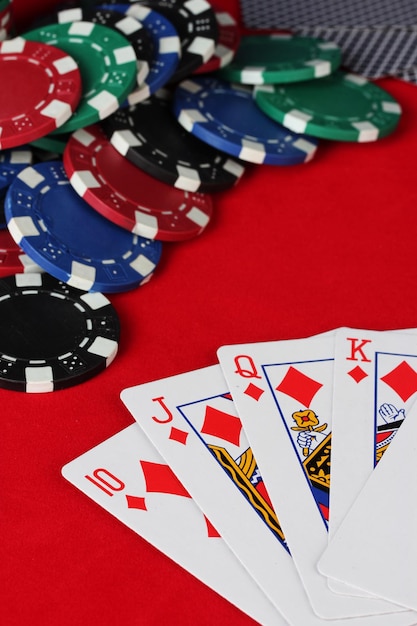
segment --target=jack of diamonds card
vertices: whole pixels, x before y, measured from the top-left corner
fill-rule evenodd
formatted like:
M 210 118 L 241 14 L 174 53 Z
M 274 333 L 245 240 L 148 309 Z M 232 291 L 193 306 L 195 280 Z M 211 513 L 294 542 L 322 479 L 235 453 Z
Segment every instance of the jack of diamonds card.
M 219 365 L 217 365 L 126 389 L 122 393 L 120 397 L 140 426 L 192 496 L 195 501 L 274 605 L 291 624 L 303 626 L 311 617 L 311 610 L 283 537 L 279 522 L 272 508 L 254 459 Z
M 328 587 L 326 579 L 317 572 L 316 564 L 328 542 L 327 527 L 330 481 L 330 457 L 332 422 L 332 401 L 334 334 L 328 334 L 307 339 L 223 347 L 217 352 L 231 392 L 275 509 L 278 513 L 291 552 L 313 607 L 317 614 L 326 619 L 395 612 L 398 608 L 387 602 L 365 598 L 349 598 L 334 594 Z
M 133 424 L 66 465 L 62 471 L 64 477 L 97 503 L 177 563 L 261 624 L 283 626 L 284 621 L 236 558 L 211 524 L 192 500 L 186 490 L 146 437 L 137 424 Z

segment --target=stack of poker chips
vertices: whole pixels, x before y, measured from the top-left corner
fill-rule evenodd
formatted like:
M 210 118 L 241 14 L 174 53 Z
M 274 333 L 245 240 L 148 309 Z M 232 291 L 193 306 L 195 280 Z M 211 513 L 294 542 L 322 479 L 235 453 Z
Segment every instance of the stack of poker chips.
M 184 0 L 150 0 L 146 2 L 68 5 L 50 15 L 42 16 L 30 31 L 16 34 L 3 28 L 0 53 L 3 93 L 0 97 L 0 178 L 2 207 L 0 245 L 3 253 L 0 276 L 16 275 L 15 282 L 30 281 L 29 274 L 46 272 L 59 283 L 86 293 L 114 293 L 133 289 L 150 281 L 161 258 L 163 243 L 184 241 L 200 235 L 210 222 L 215 194 L 231 189 L 244 175 L 246 164 L 293 165 L 309 162 L 317 152 L 319 138 L 343 141 L 374 141 L 394 131 L 401 113 L 398 103 L 386 92 L 361 77 L 340 71 L 341 55 L 338 46 L 309 37 L 285 34 L 241 37 L 235 19 L 202 0 L 192 10 Z M 52 373 L 38 370 L 40 390 L 47 389 Z M 0 17 L 10 16 L 10 2 L 0 2 Z M 14 388 L 6 372 L 0 375 L 0 386 Z M 19 382 L 27 392 L 36 385 Z M 67 374 L 67 385 L 76 379 Z

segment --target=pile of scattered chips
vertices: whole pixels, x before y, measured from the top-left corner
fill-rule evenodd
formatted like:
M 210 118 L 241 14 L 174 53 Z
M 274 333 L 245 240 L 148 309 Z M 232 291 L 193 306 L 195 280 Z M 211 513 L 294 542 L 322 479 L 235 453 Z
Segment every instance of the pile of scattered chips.
M 257 105 L 269 117 L 293 132 L 333 140 L 362 142 L 375 140 L 391 133 L 397 125 L 401 112 L 400 106 L 387 92 L 360 76 L 339 70 L 343 57 L 335 44 L 304 36 L 285 34 L 244 37 L 233 62 L 219 73 L 225 79 L 256 86 L 253 94 Z
M 115 293 L 139 287 L 151 278 L 161 257 L 163 241 L 180 242 L 201 234 L 213 216 L 213 193 L 231 189 L 244 174 L 244 162 L 291 166 L 312 160 L 318 146 L 317 137 L 349 141 L 372 141 L 393 132 L 400 115 L 400 107 L 390 95 L 365 79 L 340 71 L 341 55 L 337 46 L 308 37 L 281 35 L 241 37 L 233 17 L 212 7 L 207 1 L 155 0 L 125 4 L 84 1 L 81 6 L 70 5 L 41 18 L 27 33 L 11 33 L 11 4 L 0 0 L 0 69 L 2 76 L 0 107 L 0 275 L 48 272 L 51 278 L 40 280 L 40 291 L 74 289 L 84 292 Z M 66 387 L 87 378 L 70 369 L 64 380 L 49 363 L 40 366 L 43 358 L 35 345 L 27 350 L 29 366 L 0 370 L 0 387 L 40 391 Z M 24 279 L 16 277 L 8 288 L 18 303 Z M 21 358 L 0 345 L 0 352 Z M 107 364 L 113 359 L 104 351 L 103 356 Z M 42 298 L 42 306 L 48 306 L 49 298 Z M 33 384 L 38 374 L 42 384 Z M 18 370 L 13 381 L 8 375 Z M 38 316 L 36 306 L 28 308 Z M 72 338 L 85 336 L 77 331 Z

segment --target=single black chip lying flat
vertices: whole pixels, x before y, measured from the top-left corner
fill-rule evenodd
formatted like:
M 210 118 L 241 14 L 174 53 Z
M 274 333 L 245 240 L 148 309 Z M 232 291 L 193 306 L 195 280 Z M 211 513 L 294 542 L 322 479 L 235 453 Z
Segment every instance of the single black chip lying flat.
M 119 334 L 119 321 L 115 310 L 107 298 L 99 292 L 84 292 L 69 286 L 47 274 L 32 273 L 13 275 L 0 279 L 0 387 L 30 393 L 48 392 L 69 387 L 87 380 L 106 368 L 113 360 L 117 354 Z
M 238 181 L 244 172 L 243 165 L 228 155 L 195 137 L 179 124 L 171 110 L 172 104 L 169 96 L 163 97 L 161 93 L 129 108 L 121 109 L 100 124 L 116 150 L 145 172 L 163 182 L 184 190 L 208 193 L 229 189 Z

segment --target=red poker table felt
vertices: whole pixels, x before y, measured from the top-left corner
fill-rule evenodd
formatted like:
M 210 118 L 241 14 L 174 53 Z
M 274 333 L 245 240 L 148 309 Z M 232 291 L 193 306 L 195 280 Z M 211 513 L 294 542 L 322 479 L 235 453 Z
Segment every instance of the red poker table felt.
M 151 281 L 140 289 L 110 296 L 122 322 L 118 357 L 104 373 L 78 386 L 48 394 L 27 394 L 0 389 L 2 424 L 0 440 L 1 488 L 1 540 L 0 622 L 8 626 L 31 624 L 69 626 L 89 624 L 136 626 L 233 624 L 247 626 L 255 622 L 190 575 L 94 503 L 62 478 L 60 467 L 134 422 L 119 398 L 121 389 L 216 363 L 216 349 L 224 344 L 298 338 L 342 326 L 380 330 L 417 327 L 417 188 L 415 170 L 417 147 L 417 86 L 392 78 L 377 81 L 402 104 L 403 114 L 396 132 L 378 142 L 362 144 L 321 142 L 316 158 L 308 164 L 286 167 L 251 165 L 235 189 L 214 195 L 215 215 L 203 235 L 187 242 L 164 245 L 163 258 Z M 17 27 L 25 25 L 41 10 L 52 8 L 56 2 L 15 0 L 13 5 Z M 240 20 L 238 0 L 218 0 L 216 4 Z

